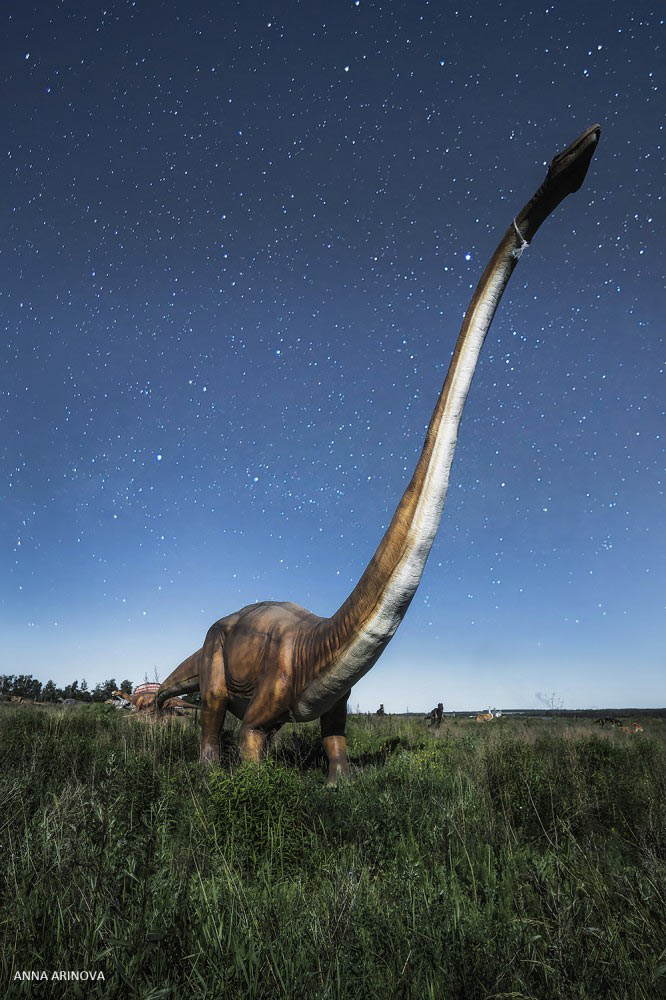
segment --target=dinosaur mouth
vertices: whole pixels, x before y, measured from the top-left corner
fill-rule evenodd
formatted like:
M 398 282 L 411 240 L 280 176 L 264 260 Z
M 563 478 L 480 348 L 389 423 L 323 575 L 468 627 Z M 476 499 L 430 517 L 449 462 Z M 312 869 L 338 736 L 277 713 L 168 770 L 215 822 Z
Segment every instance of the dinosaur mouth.
M 567 193 L 573 193 L 581 187 L 600 137 L 601 127 L 596 124 L 587 129 L 563 150 L 553 158 L 549 165 L 546 180 L 547 184 L 556 184 L 565 188 Z

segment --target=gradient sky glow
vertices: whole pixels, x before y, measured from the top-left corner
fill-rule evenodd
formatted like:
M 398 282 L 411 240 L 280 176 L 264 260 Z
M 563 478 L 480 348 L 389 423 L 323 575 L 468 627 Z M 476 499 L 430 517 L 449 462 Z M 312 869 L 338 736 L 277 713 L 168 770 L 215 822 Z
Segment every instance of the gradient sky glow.
M 554 3 L 316 2 L 10 2 L 4 7 L 0 314 L 5 328 L 0 409 L 1 486 L 0 673 L 31 673 L 43 681 L 163 678 L 201 643 L 211 622 L 255 600 L 292 600 L 321 615 L 335 612 L 366 567 L 413 470 L 472 290 L 507 225 L 543 179 L 546 161 L 594 121 L 604 129 L 585 184 L 548 220 L 518 265 L 487 339 L 465 411 L 444 516 L 422 582 L 403 623 L 379 663 L 352 691 L 351 705 L 392 710 L 543 706 L 538 692 L 555 692 L 567 707 L 665 705 L 666 533 L 664 526 L 666 351 L 664 340 L 664 15 L 657 3 Z

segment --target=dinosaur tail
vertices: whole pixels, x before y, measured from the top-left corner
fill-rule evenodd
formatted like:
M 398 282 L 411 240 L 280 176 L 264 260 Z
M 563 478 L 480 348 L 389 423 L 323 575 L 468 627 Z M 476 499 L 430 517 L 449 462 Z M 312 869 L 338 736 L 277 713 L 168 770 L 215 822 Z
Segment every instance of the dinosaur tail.
M 156 704 L 159 710 L 168 698 L 197 691 L 199 687 L 199 669 L 202 650 L 199 649 L 182 662 L 162 683 L 156 695 Z

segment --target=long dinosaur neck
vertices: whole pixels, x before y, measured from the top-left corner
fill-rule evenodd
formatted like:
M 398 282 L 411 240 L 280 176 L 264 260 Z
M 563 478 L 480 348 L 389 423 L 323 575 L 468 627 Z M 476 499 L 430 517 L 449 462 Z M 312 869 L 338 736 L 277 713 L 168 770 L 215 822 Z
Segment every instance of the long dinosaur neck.
M 156 695 L 156 704 L 159 709 L 169 697 L 195 692 L 199 687 L 199 674 L 202 649 L 199 649 L 188 657 L 172 671 L 170 675 L 163 681 Z
M 352 592 L 331 619 L 331 625 L 343 645 L 349 636 L 356 635 L 381 607 L 389 639 L 402 619 L 418 585 L 438 528 L 447 492 L 462 413 L 483 343 L 503 291 L 515 267 L 524 242 L 513 223 L 502 240 L 481 279 L 464 320 L 445 381 L 430 421 L 422 451 L 410 482 L 399 503 L 388 528 L 368 566 Z
M 451 363 L 429 425 L 423 449 L 410 482 L 375 553 L 357 585 L 335 614 L 316 627 L 303 652 L 312 679 L 300 697 L 295 714 L 297 718 L 311 717 L 343 695 L 374 664 L 402 620 L 416 590 L 435 537 L 445 501 L 461 417 L 481 349 L 501 297 L 520 256 L 537 229 L 567 193 L 580 187 L 600 132 L 597 125 L 587 131 L 551 163 L 546 180 L 508 228 L 484 272 L 465 316 Z

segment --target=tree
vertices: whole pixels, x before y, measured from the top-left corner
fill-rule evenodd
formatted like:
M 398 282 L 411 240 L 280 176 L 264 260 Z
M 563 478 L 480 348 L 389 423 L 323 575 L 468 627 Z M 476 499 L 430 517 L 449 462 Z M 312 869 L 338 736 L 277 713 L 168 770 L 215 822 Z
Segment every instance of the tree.
M 132 694 L 133 686 L 130 680 L 125 679 L 121 682 L 119 690 L 127 694 Z
M 553 711 L 559 711 L 563 709 L 564 703 L 564 699 L 559 697 L 556 692 L 548 693 L 537 691 L 536 694 L 537 699 L 540 701 Z
M 56 685 L 52 680 L 48 680 L 44 686 L 42 692 L 42 697 L 44 701 L 55 702 L 58 696 Z
M 117 689 L 117 685 L 115 679 L 111 679 L 104 682 L 97 684 L 92 694 L 92 700 L 99 702 L 104 701 L 111 697 L 113 691 Z
M 78 681 L 75 680 L 64 688 L 64 698 L 77 698 L 79 694 L 78 687 Z
M 5 697 L 9 697 L 13 692 L 15 679 L 16 679 L 14 675 L 0 675 L 0 696 Z
M 42 683 L 38 680 L 34 678 L 31 678 L 31 683 L 29 687 L 28 693 L 28 697 L 36 701 L 38 701 L 40 698 L 42 690 Z
M 26 698 L 30 697 L 30 692 L 31 692 L 34 680 L 31 675 L 18 675 L 15 679 L 14 685 L 12 693 L 17 696 Z

